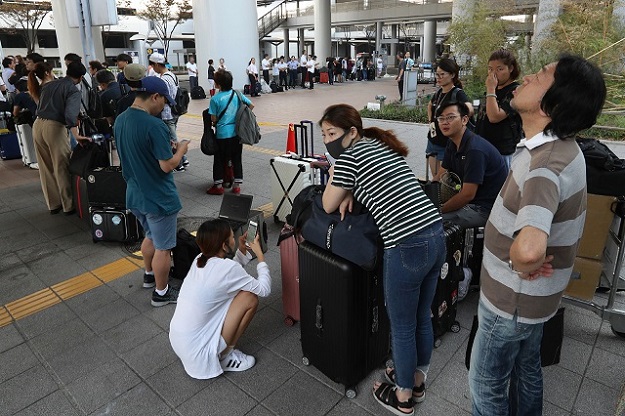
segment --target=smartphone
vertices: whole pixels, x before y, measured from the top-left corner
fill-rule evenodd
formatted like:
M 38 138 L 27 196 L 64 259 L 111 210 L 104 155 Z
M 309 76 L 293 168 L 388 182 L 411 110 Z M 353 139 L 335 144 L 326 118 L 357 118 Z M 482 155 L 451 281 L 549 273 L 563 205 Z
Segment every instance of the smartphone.
M 257 229 L 258 225 L 255 221 L 251 220 L 250 220 L 248 224 L 246 243 L 248 245 L 249 245 L 254 241 L 257 233 Z
M 179 141 L 182 143 L 186 142 L 190 142 L 190 140 L 188 139 L 183 139 Z
M 330 152 L 325 152 L 325 154 L 326 158 L 330 165 L 331 166 L 333 166 L 334 165 L 336 161 L 329 153 Z

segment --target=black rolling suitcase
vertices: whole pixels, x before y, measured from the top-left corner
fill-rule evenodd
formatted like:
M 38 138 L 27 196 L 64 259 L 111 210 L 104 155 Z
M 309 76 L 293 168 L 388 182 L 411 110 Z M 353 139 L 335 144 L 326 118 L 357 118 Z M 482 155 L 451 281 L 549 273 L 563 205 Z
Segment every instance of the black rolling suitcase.
M 429 178 L 429 157 L 435 157 L 435 153 L 430 153 L 426 155 L 426 173 L 425 180 L 419 178 L 419 182 L 424 192 L 432 202 L 436 208 L 440 210 L 440 182 L 432 182 Z
M 482 261 L 483 257 L 484 241 L 484 227 L 473 227 L 465 230 L 464 247 L 464 252 L 463 265 L 471 270 L 472 275 L 471 282 L 471 286 L 479 286 Z
M 432 305 L 432 320 L 435 340 L 434 346 L 439 347 L 441 342 L 440 337 L 448 331 L 459 332 L 460 326 L 456 318 L 458 298 L 458 288 L 460 279 L 463 277 L 463 253 L 464 231 L 460 226 L 448 222 L 444 222 L 444 230 L 447 252 L 445 262 L 442 267 Z
M 390 326 L 385 308 L 382 281 L 381 264 L 376 271 L 368 272 L 350 262 L 339 257 L 308 242 L 302 242 L 299 247 L 301 341 L 304 365 L 312 364 L 332 380 L 345 386 L 346 395 L 352 399 L 356 394 L 356 385 L 374 369 L 383 364 L 389 354 L 389 338 Z
M 191 91 L 191 99 L 204 99 L 206 98 L 206 94 L 202 86 L 195 86 L 197 87 L 193 87 Z
M 138 240 L 142 237 L 142 232 L 137 219 L 126 207 L 126 183 L 122 176 L 121 167 L 117 166 L 92 169 L 87 175 L 86 181 L 89 206 L 89 217 L 91 225 L 93 242 L 103 241 L 116 242 L 130 242 Z

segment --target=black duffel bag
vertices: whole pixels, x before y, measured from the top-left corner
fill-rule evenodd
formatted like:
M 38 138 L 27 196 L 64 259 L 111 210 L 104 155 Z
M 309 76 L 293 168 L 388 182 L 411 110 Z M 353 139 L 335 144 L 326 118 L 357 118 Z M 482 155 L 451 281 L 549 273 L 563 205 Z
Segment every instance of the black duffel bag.
M 584 156 L 586 163 L 587 189 L 588 193 L 600 195 L 615 196 L 620 196 L 625 195 L 625 160 L 618 158 L 606 145 L 595 139 L 578 137 L 576 140 Z
M 110 166 L 110 160 L 106 142 L 98 143 L 92 141 L 88 142 L 78 143 L 72 151 L 69 162 L 69 169 L 70 173 L 85 178 L 90 170 L 100 167 L 106 167 Z

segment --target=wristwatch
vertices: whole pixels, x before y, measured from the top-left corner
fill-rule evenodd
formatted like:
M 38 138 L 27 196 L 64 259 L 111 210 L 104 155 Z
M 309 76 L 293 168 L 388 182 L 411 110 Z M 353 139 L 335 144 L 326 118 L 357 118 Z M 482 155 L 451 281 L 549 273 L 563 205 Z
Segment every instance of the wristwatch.
M 508 264 L 510 270 L 520 276 L 526 275 L 526 273 L 524 272 L 519 271 L 514 269 L 513 263 L 511 259 L 509 259 Z

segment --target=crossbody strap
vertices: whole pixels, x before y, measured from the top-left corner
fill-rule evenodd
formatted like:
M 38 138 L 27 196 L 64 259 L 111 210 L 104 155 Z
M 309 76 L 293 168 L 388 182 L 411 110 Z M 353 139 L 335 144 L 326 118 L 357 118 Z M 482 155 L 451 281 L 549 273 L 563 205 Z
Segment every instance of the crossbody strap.
M 232 92 L 227 104 L 224 109 L 220 112 L 216 121 L 217 122 L 221 119 L 224 114 L 229 106 L 234 96 L 234 92 Z

